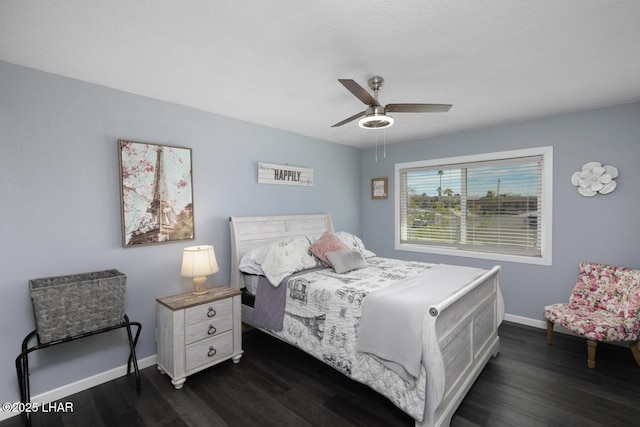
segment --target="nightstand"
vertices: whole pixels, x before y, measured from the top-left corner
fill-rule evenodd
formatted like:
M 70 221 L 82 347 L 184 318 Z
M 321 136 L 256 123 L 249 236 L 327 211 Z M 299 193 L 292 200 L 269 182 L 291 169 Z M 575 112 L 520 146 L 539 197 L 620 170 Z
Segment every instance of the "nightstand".
M 241 334 L 240 291 L 226 287 L 212 287 L 204 296 L 187 293 L 164 297 L 157 299 L 157 329 L 156 338 L 158 346 L 157 363 L 159 371 L 169 375 L 176 389 L 182 388 L 187 376 L 232 358 L 234 363 L 238 363 L 242 355 Z

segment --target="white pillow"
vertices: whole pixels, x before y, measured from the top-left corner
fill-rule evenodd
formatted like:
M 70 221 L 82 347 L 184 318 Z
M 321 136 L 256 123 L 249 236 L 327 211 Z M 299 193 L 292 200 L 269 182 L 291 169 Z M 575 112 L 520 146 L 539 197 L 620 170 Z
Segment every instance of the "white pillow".
M 261 267 L 264 274 L 272 285 L 277 287 L 284 278 L 298 271 L 315 267 L 317 263 L 315 256 L 310 252 L 309 248 L 312 242 L 310 237 L 293 237 L 293 238 L 285 240 L 269 245 L 268 249 L 261 263 Z
M 359 250 L 363 256 L 363 257 L 367 258 L 371 257 L 376 256 L 376 254 L 366 249 L 361 239 L 350 233 L 341 231 L 336 233 L 335 233 L 348 247 Z
M 239 270 L 245 273 L 255 275 L 265 275 L 261 267 L 262 262 L 270 246 L 268 245 L 263 246 L 252 249 L 243 256 L 239 264 Z

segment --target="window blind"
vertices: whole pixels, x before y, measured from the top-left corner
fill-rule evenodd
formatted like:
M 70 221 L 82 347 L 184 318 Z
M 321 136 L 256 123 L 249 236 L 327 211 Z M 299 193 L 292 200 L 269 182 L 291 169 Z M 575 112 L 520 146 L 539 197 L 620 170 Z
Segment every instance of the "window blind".
M 400 243 L 499 253 L 537 257 L 541 256 L 542 247 L 543 155 L 456 164 L 446 164 L 399 169 L 399 209 Z

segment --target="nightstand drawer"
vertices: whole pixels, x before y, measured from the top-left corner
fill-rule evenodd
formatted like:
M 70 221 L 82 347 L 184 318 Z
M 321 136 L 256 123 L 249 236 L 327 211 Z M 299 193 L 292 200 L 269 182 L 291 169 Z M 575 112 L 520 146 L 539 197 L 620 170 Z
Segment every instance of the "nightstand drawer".
M 233 326 L 233 317 L 230 315 L 220 317 L 216 316 L 207 321 L 187 326 L 185 334 L 185 344 L 190 344 L 200 340 L 212 337 L 231 330 Z
M 191 325 L 197 323 L 203 322 L 207 320 L 232 314 L 232 303 L 231 299 L 224 299 L 189 308 L 185 309 L 185 321 L 186 325 Z
M 233 353 L 233 335 L 230 331 L 215 337 L 192 344 L 186 347 L 186 367 L 187 371 L 213 362 L 218 359 L 226 357 Z

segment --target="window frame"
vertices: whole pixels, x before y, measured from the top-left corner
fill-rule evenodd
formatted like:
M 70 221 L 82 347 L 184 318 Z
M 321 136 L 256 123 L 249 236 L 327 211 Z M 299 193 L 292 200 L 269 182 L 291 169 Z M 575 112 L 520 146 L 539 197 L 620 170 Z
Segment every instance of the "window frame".
M 553 146 L 540 147 L 470 155 L 436 159 L 399 163 L 395 164 L 394 201 L 395 205 L 394 232 L 395 246 L 396 250 L 485 259 L 530 264 L 552 266 L 552 261 L 553 177 Z M 400 175 L 401 170 L 413 168 L 428 167 L 442 167 L 442 169 L 461 163 L 471 163 L 511 159 L 542 155 L 543 163 L 541 174 L 542 180 L 542 192 L 541 197 L 542 203 L 541 256 L 520 255 L 460 249 L 426 244 L 406 243 L 401 243 L 401 225 L 400 206 L 401 202 Z

